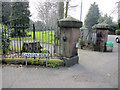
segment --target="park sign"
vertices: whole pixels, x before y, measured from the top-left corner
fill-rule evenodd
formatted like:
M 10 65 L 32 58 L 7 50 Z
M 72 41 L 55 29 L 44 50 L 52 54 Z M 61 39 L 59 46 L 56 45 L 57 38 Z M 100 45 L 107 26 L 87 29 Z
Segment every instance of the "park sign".
M 46 57 L 50 57 L 50 54 L 48 53 L 22 53 L 22 56 L 25 57 L 39 57 L 43 58 Z

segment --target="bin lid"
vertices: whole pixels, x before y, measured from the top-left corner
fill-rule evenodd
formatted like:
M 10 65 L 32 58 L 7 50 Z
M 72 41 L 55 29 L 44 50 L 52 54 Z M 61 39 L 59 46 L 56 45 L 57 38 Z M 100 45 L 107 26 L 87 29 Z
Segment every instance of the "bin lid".
M 115 44 L 112 42 L 106 42 L 106 46 L 113 46 Z

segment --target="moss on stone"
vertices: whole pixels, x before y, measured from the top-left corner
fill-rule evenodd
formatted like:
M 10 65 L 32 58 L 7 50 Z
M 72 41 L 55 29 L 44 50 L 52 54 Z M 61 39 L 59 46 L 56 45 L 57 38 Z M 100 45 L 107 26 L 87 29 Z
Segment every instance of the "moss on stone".
M 78 28 L 82 27 L 82 22 L 72 17 L 67 17 L 67 18 L 59 20 L 58 23 L 59 28 L 60 27 L 69 28 Z
M 109 29 L 109 25 L 103 22 L 104 23 L 101 23 L 97 24 L 92 27 L 94 29 Z
M 87 30 L 89 29 L 85 27 L 81 27 L 81 30 Z
M 71 21 L 77 22 L 81 22 L 81 21 L 75 18 L 71 17 L 67 17 L 67 18 L 59 20 L 59 22 L 64 22 L 69 21 L 73 22 Z

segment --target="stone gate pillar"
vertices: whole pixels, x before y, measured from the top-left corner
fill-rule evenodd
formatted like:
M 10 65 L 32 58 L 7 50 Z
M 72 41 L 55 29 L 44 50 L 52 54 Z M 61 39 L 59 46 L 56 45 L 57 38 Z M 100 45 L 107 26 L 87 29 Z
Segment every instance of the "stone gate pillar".
M 82 27 L 82 22 L 72 17 L 67 17 L 69 18 L 62 19 L 58 21 L 58 25 L 61 29 L 61 52 L 63 57 L 69 58 L 69 60 L 66 60 L 70 63 L 72 64 L 75 62 L 69 62 L 70 60 L 74 60 L 77 55 L 77 62 L 78 60 L 77 52 L 76 43 L 78 42 L 80 30 L 80 27 Z M 67 64 L 69 67 L 68 63 Z
M 97 24 L 94 28 L 96 29 L 96 45 L 95 50 L 104 52 L 106 48 L 105 47 L 106 41 L 107 43 L 108 35 L 108 31 L 109 27 L 108 24 L 104 23 L 99 23 L 101 24 Z

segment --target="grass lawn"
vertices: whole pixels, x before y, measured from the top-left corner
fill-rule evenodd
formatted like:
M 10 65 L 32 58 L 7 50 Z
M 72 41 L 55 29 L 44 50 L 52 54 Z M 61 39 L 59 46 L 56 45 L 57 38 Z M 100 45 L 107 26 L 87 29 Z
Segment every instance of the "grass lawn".
M 36 31 L 35 34 L 35 40 L 45 43 L 54 44 L 54 31 Z M 12 38 L 12 40 L 20 40 L 21 39 L 23 41 L 28 41 L 29 39 L 29 41 L 33 40 L 33 32 L 28 32 L 27 35 L 32 35 L 29 37 L 16 38 Z
M 36 31 L 35 34 L 35 40 L 40 41 L 40 42 L 45 43 L 54 44 L 54 36 L 55 32 L 51 30 L 52 31 Z M 28 41 L 33 40 L 33 32 L 27 32 L 27 35 L 32 35 L 29 37 L 25 37 L 19 38 L 21 37 L 13 38 L 11 39 L 14 40 L 18 40 L 19 42 L 19 40 L 23 41 L 27 41 L 30 40 Z M 3 28 L 6 28 L 7 31 L 8 29 L 6 25 L 6 27 L 3 25 Z M 2 25 L 0 24 L 1 29 L 2 27 L 1 28 Z
M 55 43 L 54 39 L 55 31 L 51 31 L 53 30 L 49 31 L 36 31 L 35 34 L 35 40 L 36 40 L 42 43 L 53 44 Z M 33 32 L 31 31 L 32 32 L 27 32 L 27 36 L 31 35 L 29 36 L 31 37 L 20 37 L 12 38 L 10 39 L 14 41 L 12 42 L 17 41 L 21 41 L 19 40 L 24 41 L 32 41 L 33 39 Z M 20 44 L 15 43 L 15 46 L 10 45 L 10 49 L 13 50 L 20 50 Z M 3 28 L 6 28 L 6 30 L 8 30 L 7 26 L 5 27 L 3 24 Z M 2 29 L 1 25 L 0 23 L 0 26 Z M 10 29 L 9 28 L 9 30 L 10 30 Z M 11 30 L 12 30 L 12 29 L 11 28 Z M 22 47 L 21 48 L 22 50 Z
M 41 42 L 41 43 L 54 44 L 55 42 L 54 42 L 54 34 L 55 34 L 54 31 L 36 31 L 35 34 L 36 37 L 35 37 L 35 40 L 39 41 L 39 42 Z M 27 35 L 31 35 L 30 37 L 22 37 L 22 38 L 19 38 L 19 37 L 18 38 L 12 38 L 12 40 L 16 40 L 17 41 L 17 40 L 20 41 L 21 40 L 21 41 L 30 41 L 33 40 L 33 32 L 28 32 Z M 20 50 L 20 45 L 17 46 L 17 43 L 15 44 L 15 47 L 12 46 L 11 44 L 10 47 L 12 50 Z M 21 49 L 22 49 L 22 46 Z M 57 43 L 57 42 L 56 43 Z

